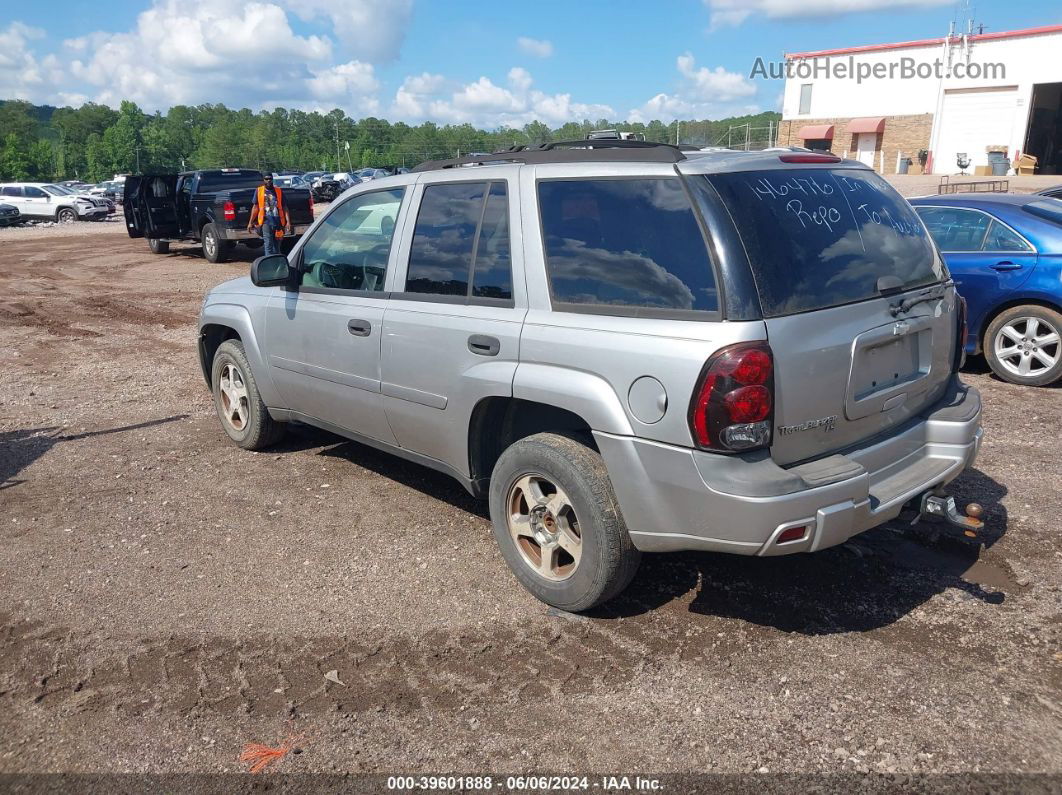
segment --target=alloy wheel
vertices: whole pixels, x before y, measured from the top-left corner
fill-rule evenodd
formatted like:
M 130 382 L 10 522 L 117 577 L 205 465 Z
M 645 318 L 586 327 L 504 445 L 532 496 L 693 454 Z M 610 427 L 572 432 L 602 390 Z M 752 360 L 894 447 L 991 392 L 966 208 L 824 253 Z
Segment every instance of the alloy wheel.
M 506 502 L 507 510 L 506 520 L 511 537 L 524 563 L 544 579 L 557 582 L 567 580 L 576 572 L 582 555 L 582 538 L 578 519 L 570 499 L 562 489 L 544 476 L 532 473 L 518 478 L 510 488 Z
M 242 374 L 238 368 L 231 363 L 226 363 L 223 367 L 219 381 L 221 414 L 224 419 L 234 430 L 241 432 L 246 428 L 249 416 L 249 399 L 247 387 Z
M 1062 345 L 1060 345 L 1060 331 L 1040 318 L 1026 316 L 1015 318 L 1001 327 L 995 338 L 993 345 L 995 357 L 1008 372 L 1023 378 L 1039 376 L 1057 365 L 1062 354 Z

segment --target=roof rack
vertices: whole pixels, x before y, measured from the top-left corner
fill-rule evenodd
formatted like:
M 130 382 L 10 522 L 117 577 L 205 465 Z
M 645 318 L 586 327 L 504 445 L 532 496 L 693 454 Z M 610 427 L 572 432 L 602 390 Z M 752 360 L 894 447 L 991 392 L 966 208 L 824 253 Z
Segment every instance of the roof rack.
M 529 147 L 520 145 L 488 154 L 475 154 L 456 158 L 424 162 L 413 168 L 412 172 L 447 169 L 465 166 L 511 163 L 537 164 L 587 162 L 653 162 L 672 163 L 686 160 L 685 151 L 697 151 L 696 147 L 684 146 L 634 140 L 608 139 L 581 140 L 552 142 Z

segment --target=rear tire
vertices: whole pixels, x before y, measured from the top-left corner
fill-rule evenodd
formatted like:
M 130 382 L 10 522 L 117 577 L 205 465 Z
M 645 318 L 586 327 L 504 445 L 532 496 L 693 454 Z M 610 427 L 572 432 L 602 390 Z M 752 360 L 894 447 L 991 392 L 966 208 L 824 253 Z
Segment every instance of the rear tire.
M 1011 383 L 1030 386 L 1046 386 L 1062 378 L 1062 314 L 1049 308 L 1037 305 L 1023 305 L 1004 310 L 988 325 L 983 342 L 985 358 L 993 372 L 1002 379 Z
M 555 433 L 540 433 L 517 441 L 506 449 L 493 469 L 490 490 L 490 511 L 495 537 L 504 558 L 521 584 L 540 601 L 567 611 L 584 611 L 610 600 L 625 589 L 637 571 L 641 554 L 633 545 L 623 519 L 602 457 L 579 439 Z
M 249 450 L 262 450 L 274 444 L 284 435 L 285 427 L 270 416 L 259 392 L 242 344 L 239 340 L 231 339 L 224 342 L 218 347 L 212 363 L 211 378 L 215 407 L 223 428 L 229 437 L 241 448 Z
M 201 234 L 201 243 L 204 256 L 210 263 L 220 263 L 226 261 L 231 250 L 231 246 L 225 244 L 230 241 L 223 240 L 220 236 L 214 223 L 208 223 L 203 228 Z
M 149 247 L 152 252 L 156 254 L 168 254 L 170 249 L 170 242 L 157 239 L 149 239 Z

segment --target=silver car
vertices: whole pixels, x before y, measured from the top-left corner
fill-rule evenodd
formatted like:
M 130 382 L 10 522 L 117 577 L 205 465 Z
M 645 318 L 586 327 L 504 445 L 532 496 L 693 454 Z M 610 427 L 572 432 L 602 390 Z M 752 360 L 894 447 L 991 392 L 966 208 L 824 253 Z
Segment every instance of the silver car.
M 489 504 L 497 542 L 514 575 L 534 596 L 565 610 L 585 610 L 618 594 L 631 581 L 643 552 L 696 549 L 764 556 L 820 551 L 908 511 L 975 526 L 978 520 L 959 515 L 942 488 L 973 462 L 981 440 L 979 393 L 958 380 L 965 329 L 962 302 L 923 225 L 907 203 L 881 178 L 860 163 L 811 152 L 687 152 L 674 147 L 623 141 L 581 141 L 424 164 L 411 173 L 360 184 L 336 200 L 287 257 L 259 258 L 246 276 L 210 290 L 200 316 L 200 358 L 224 431 L 241 447 L 258 450 L 275 442 L 292 421 L 313 425 L 447 473 Z

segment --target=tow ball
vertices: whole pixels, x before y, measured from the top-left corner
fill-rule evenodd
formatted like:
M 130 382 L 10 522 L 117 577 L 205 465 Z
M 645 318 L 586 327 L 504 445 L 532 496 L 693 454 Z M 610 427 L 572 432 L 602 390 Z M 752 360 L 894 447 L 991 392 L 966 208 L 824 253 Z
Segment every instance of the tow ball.
M 984 528 L 984 523 L 981 518 L 984 512 L 982 506 L 977 503 L 970 503 L 966 506 L 965 515 L 959 512 L 954 497 L 928 492 L 921 497 L 920 516 L 932 518 L 945 521 L 964 530 L 966 535 L 970 537 L 975 537 L 978 531 Z

